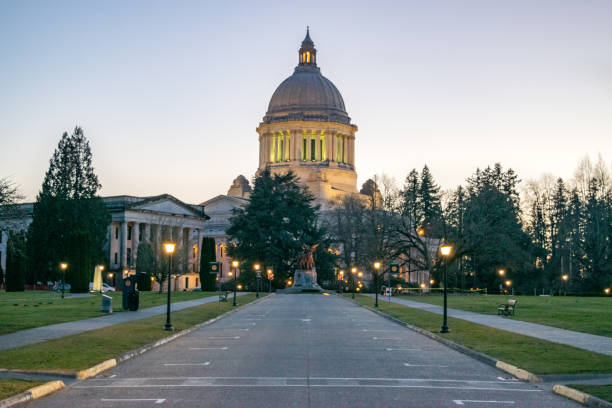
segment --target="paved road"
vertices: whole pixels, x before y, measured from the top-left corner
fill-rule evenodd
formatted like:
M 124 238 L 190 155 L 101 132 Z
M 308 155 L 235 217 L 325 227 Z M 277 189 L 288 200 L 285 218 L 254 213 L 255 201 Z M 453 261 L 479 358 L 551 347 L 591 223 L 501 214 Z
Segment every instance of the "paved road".
M 30 404 L 35 407 L 65 407 L 69 406 L 106 407 L 346 407 L 578 407 L 575 403 L 526 383 L 520 382 L 499 371 L 385 319 L 337 296 L 311 295 L 275 295 L 153 351 L 128 361 L 96 378 L 77 383 L 65 390 Z
M 585 350 L 608 355 L 612 355 L 612 338 L 567 330 L 539 324 L 527 322 L 501 316 L 481 314 L 450 308 L 448 310 L 448 316 L 461 319 L 495 328 L 517 333 L 557 343 L 568 345 Z M 442 315 L 443 313 L 443 307 L 401 298 L 391 297 L 392 302 L 427 311 Z M 379 301 L 388 301 L 388 297 L 379 297 Z M 449 298 L 449 306 L 452 302 L 452 298 Z M 517 313 L 520 313 L 520 305 Z M 375 295 L 367 295 L 373 297 Z
M 166 313 L 166 304 L 158 306 L 143 309 L 133 312 L 129 311 L 93 318 L 55 324 L 24 330 L 0 336 L 0 350 L 4 350 L 41 342 L 48 340 L 81 333 L 87 331 L 123 323 L 147 318 Z M 218 301 L 217 295 L 187 301 L 172 303 L 171 308 L 174 311 L 196 306 L 207 303 Z M 244 292 L 239 292 L 238 296 L 246 294 Z M 114 307 L 121 307 L 120 304 Z

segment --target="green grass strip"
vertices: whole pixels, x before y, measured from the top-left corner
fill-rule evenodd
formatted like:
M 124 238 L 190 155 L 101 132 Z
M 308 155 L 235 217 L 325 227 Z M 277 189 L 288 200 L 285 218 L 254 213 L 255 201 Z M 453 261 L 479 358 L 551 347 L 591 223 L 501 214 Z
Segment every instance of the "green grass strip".
M 95 292 L 91 297 L 77 298 L 66 297 L 62 300 L 59 293 L 48 291 L 6 292 L 0 291 L 0 335 L 36 327 L 102 316 L 107 314 L 100 311 L 101 307 L 101 294 Z M 140 309 L 167 304 L 167 294 L 155 292 L 140 292 Z M 172 292 L 172 303 L 202 298 L 216 295 L 216 292 Z M 123 312 L 121 292 L 108 293 L 113 299 L 113 306 L 114 312 Z
M 149 318 L 111 326 L 57 339 L 0 352 L 0 367 L 8 369 L 39 370 L 62 372 L 72 372 L 88 368 L 103 361 L 117 357 L 124 353 L 138 348 L 142 346 L 173 334 L 162 329 L 166 318 L 165 314 Z M 226 302 L 214 302 L 186 309 L 172 313 L 172 323 L 176 332 L 213 318 L 233 309 L 231 299 Z M 256 299 L 255 295 L 249 294 L 237 298 L 239 305 L 244 305 Z
M 39 381 L 16 379 L 0 379 L 0 400 L 10 397 L 23 392 L 31 388 L 43 384 Z
M 605 401 L 612 402 L 612 385 L 593 385 L 573 384 L 567 385 L 567 386 L 592 395 Z
M 510 299 L 518 299 L 518 305 L 516 314 L 507 318 L 525 321 L 581 332 L 604 336 L 612 337 L 612 297 L 539 296 L 487 295 L 458 295 L 454 294 L 448 296 L 448 307 L 471 312 L 496 316 L 498 304 L 505 304 Z M 443 298 L 438 292 L 437 294 L 418 296 L 400 296 L 403 299 L 438 305 L 443 305 Z
M 379 310 L 402 321 L 439 335 L 474 350 L 478 351 L 536 374 L 544 375 L 549 374 L 606 373 L 612 372 L 612 356 L 595 353 L 573 347 L 547 341 L 454 318 L 449 318 L 448 322 L 451 332 L 443 335 L 439 333 L 442 320 L 442 316 L 437 314 L 412 308 L 406 306 L 379 300 Z M 373 307 L 374 299 L 359 294 L 356 299 L 361 304 Z

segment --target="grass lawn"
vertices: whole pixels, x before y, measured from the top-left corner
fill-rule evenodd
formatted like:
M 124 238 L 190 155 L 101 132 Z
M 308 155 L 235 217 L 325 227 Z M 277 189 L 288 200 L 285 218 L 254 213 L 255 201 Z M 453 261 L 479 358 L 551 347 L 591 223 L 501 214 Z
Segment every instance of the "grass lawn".
M 166 315 L 159 315 L 154 317 L 108 327 L 18 348 L 0 352 L 0 367 L 8 369 L 40 370 L 64 372 L 71 372 L 84 369 L 106 360 L 117 357 L 124 353 L 173 334 L 163 330 Z M 214 302 L 186 309 L 172 313 L 172 323 L 176 331 L 182 330 L 215 317 L 232 309 L 232 301 L 225 302 Z M 248 294 L 237 298 L 239 305 L 244 305 L 256 299 L 255 294 Z
M 106 315 L 100 311 L 101 305 L 101 295 L 97 292 L 90 297 L 78 298 L 65 297 L 62 301 L 60 293 L 49 291 L 8 292 L 0 291 L 0 335 L 36 327 Z M 147 292 L 140 292 L 140 309 L 165 304 L 167 299 L 167 293 Z M 172 292 L 172 303 L 215 295 L 216 292 Z M 110 294 L 113 298 L 113 312 L 122 312 L 122 292 L 115 292 Z
M 443 316 L 393 303 L 384 302 L 379 302 L 379 310 L 405 322 L 437 334 L 470 348 L 537 374 L 590 373 L 612 373 L 612 357 L 534 338 L 469 322 L 459 319 L 449 318 L 448 322 L 451 332 L 444 335 L 439 334 Z M 359 303 L 372 307 L 374 303 L 374 299 L 359 294 L 356 299 Z
M 29 380 L 15 379 L 0 379 L 0 400 L 7 398 L 25 391 L 31 388 L 42 384 L 42 382 Z
M 567 386 L 592 395 L 608 402 L 612 402 L 612 385 L 591 385 L 575 384 L 571 384 Z
M 497 304 L 506 303 L 508 299 L 518 299 L 516 315 L 508 318 L 531 322 L 581 332 L 604 336 L 612 337 L 612 298 L 608 297 L 540 296 L 481 295 L 449 295 L 448 300 L 448 307 L 477 313 L 497 315 Z M 405 299 L 439 305 L 443 304 L 443 296 L 436 294 L 428 296 L 401 296 Z

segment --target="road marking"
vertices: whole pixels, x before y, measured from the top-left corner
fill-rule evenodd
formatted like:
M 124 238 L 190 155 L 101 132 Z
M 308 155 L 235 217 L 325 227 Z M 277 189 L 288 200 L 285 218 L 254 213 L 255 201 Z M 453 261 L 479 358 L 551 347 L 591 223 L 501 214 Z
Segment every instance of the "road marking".
M 133 401 L 137 402 L 142 401 L 155 401 L 155 404 L 161 404 L 167 400 L 165 399 L 106 399 L 102 398 L 101 401 L 106 402 L 129 402 Z
M 206 366 L 210 365 L 210 362 L 205 362 L 201 363 L 164 363 L 164 366 Z
M 305 322 L 309 322 L 312 320 L 310 319 L 301 319 L 301 321 Z
M 453 400 L 453 402 L 457 405 L 465 405 L 464 402 L 475 403 L 486 403 L 505 404 L 513 404 L 516 402 L 512 401 L 494 401 L 476 400 Z
M 376 340 L 401 340 L 398 338 L 394 338 L 390 337 L 384 338 L 386 337 L 374 337 L 371 339 Z
M 415 348 L 386 348 L 387 351 L 421 351 L 421 349 Z
M 228 350 L 228 347 L 226 346 L 224 347 L 195 347 L 189 348 L 192 350 Z
M 384 332 L 393 331 L 395 330 L 381 329 L 364 329 L 361 331 L 368 332 Z
M 435 367 L 444 368 L 449 367 L 446 365 L 439 365 L 421 364 L 416 364 L 404 363 L 404 366 L 411 367 Z
M 217 337 L 206 337 L 209 339 L 240 339 L 240 336 L 219 336 Z
M 115 378 L 116 376 L 116 374 L 112 375 L 108 378 Z

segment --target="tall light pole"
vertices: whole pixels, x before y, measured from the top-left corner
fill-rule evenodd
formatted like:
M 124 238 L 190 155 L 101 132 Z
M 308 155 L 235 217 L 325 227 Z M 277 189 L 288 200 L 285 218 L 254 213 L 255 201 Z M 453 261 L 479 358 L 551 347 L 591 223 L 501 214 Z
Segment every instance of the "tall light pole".
M 172 260 L 172 254 L 174 253 L 176 245 L 174 242 L 166 242 L 163 244 L 165 252 L 169 255 L 168 274 L 167 281 L 168 279 L 167 292 L 167 311 L 166 322 L 164 326 L 164 330 L 169 331 L 174 331 L 173 327 L 171 324 L 171 284 Z
M 375 307 L 379 307 L 378 298 L 378 293 L 379 287 L 378 289 L 379 277 L 379 273 L 381 266 L 381 262 L 374 262 L 373 265 L 375 271 Z
M 271 293 L 271 283 L 274 278 L 273 269 L 272 267 L 267 267 L 267 277 L 269 281 L 269 293 Z
M 499 271 L 498 269 L 498 273 L 500 277 L 500 295 L 503 287 L 502 285 L 504 274 L 505 276 L 505 271 L 504 269 L 500 269 Z
M 237 273 L 237 269 L 239 266 L 239 261 L 235 260 L 233 260 L 231 264 L 234 269 L 234 279 L 233 302 L 233 306 L 237 306 L 236 299 L 237 281 L 236 277 Z
M 62 273 L 61 290 L 61 299 L 64 299 L 64 295 L 65 277 L 66 270 L 68 266 L 69 265 L 65 262 L 61 262 L 60 265 L 60 269 Z
M 567 293 L 567 285 L 569 278 L 570 277 L 566 274 L 564 274 L 563 276 L 562 274 L 562 279 L 564 286 L 564 294 L 566 297 Z
M 352 267 L 351 270 L 351 281 L 353 290 L 352 291 L 352 299 L 355 299 L 356 284 L 355 279 L 356 281 L 356 277 L 355 276 L 357 272 L 357 268 L 356 267 Z
M 448 263 L 448 258 L 450 255 L 452 250 L 452 246 L 448 244 L 445 244 L 440 247 L 440 252 L 445 258 L 444 281 L 444 307 L 443 320 L 443 324 L 440 331 L 442 333 L 448 333 L 449 329 L 447 325 L 447 285 Z
M 259 289 L 261 277 L 261 273 L 260 268 L 261 268 L 260 264 L 256 263 L 253 266 L 256 273 L 257 282 L 256 293 L 256 297 L 259 298 Z

